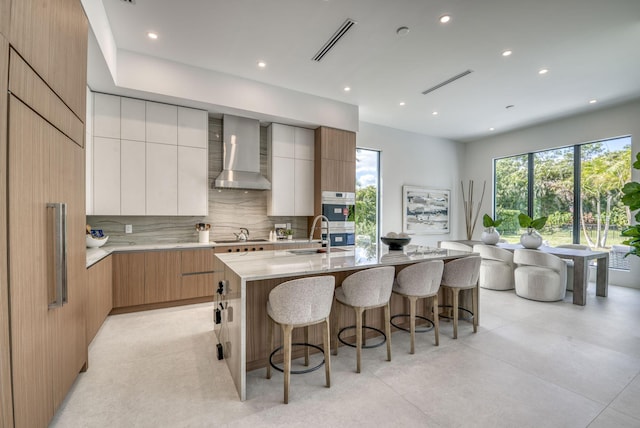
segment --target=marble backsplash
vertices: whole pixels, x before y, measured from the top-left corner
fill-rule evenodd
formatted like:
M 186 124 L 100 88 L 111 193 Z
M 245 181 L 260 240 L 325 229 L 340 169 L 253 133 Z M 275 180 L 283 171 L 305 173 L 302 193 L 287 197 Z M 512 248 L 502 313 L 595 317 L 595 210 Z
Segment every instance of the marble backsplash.
M 248 190 L 214 189 L 212 183 L 222 170 L 223 159 L 222 120 L 209 117 L 209 213 L 207 217 L 163 216 L 87 216 L 87 222 L 93 229 L 103 229 L 104 233 L 109 236 L 109 244 L 146 244 L 188 242 L 197 242 L 198 236 L 195 226 L 196 223 L 211 223 L 210 241 L 235 239 L 234 232 L 238 232 L 241 226 L 250 230 L 250 238 L 267 238 L 275 223 L 290 223 L 296 238 L 307 238 L 307 217 L 267 217 L 267 195 L 266 191 Z M 260 127 L 260 151 L 261 171 L 266 177 L 267 169 L 267 131 L 265 127 Z M 126 224 L 132 225 L 133 233 L 124 234 Z

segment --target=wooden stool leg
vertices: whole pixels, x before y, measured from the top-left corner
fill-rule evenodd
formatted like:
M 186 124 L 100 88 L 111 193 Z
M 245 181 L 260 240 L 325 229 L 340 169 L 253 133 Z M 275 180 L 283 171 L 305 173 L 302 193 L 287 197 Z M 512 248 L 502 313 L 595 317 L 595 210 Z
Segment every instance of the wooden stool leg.
M 335 314 L 335 318 L 333 324 L 333 330 L 332 339 L 334 344 L 332 348 L 333 355 L 338 355 L 338 346 L 339 348 L 338 337 L 339 327 L 341 324 L 341 317 L 342 305 L 338 305 L 337 299 L 334 299 L 333 310 Z
M 283 325 L 284 347 L 284 403 L 288 405 L 289 393 L 290 378 L 291 364 L 292 342 L 292 329 L 293 329 L 291 325 Z
M 416 312 L 417 298 L 413 296 L 408 297 L 410 304 L 410 343 L 411 341 L 410 350 L 410 354 L 415 354 L 415 326 Z
M 387 346 L 387 361 L 391 361 L 391 335 L 390 312 L 390 305 L 391 304 L 387 303 L 384 308 L 385 324 L 385 331 Z
M 331 385 L 330 374 L 331 370 L 330 361 L 330 322 L 329 317 L 327 317 L 324 324 L 323 339 L 325 366 L 326 387 L 330 387 Z
M 362 323 L 362 341 L 361 345 L 364 346 L 366 346 L 367 338 L 366 333 L 364 330 L 364 326 L 368 325 L 367 324 L 366 319 L 367 319 L 367 315 L 366 310 L 363 310 L 362 315 L 363 320 Z
M 472 302 L 473 312 L 473 333 L 477 333 L 478 322 L 479 314 L 478 310 L 479 306 L 479 301 L 478 286 L 477 286 L 473 288 L 472 294 L 473 304 Z
M 268 354 L 270 355 L 274 348 L 274 323 L 268 316 L 268 339 L 269 347 Z M 271 379 L 271 365 L 269 361 L 267 361 L 267 372 L 266 377 L 267 379 Z
M 453 298 L 452 306 L 453 312 L 453 323 L 454 329 L 453 338 L 457 340 L 458 324 L 458 315 L 459 309 L 458 311 L 459 299 L 459 289 L 457 288 L 452 288 Z
M 354 307 L 356 318 L 356 341 L 357 363 L 357 368 L 356 372 L 359 373 L 361 372 L 361 362 L 362 340 L 362 328 L 363 322 L 362 317 L 363 313 L 363 309 L 359 307 Z
M 438 295 L 436 294 L 433 298 L 433 319 L 435 335 L 435 345 L 439 347 L 439 316 L 438 299 Z
M 310 352 L 310 348 L 309 346 L 305 346 L 305 366 L 309 366 Z M 309 343 L 309 326 L 305 326 L 304 329 L 304 343 Z

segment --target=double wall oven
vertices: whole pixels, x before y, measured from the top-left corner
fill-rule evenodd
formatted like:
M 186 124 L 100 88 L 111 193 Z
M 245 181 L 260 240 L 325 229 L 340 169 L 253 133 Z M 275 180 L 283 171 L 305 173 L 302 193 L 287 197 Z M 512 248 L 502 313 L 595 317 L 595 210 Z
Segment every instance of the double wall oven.
M 355 193 L 351 192 L 336 192 L 322 191 L 322 213 L 329 221 L 329 226 L 330 234 L 329 238 L 331 246 L 355 246 Z M 323 233 L 323 239 L 328 239 L 326 238 Z

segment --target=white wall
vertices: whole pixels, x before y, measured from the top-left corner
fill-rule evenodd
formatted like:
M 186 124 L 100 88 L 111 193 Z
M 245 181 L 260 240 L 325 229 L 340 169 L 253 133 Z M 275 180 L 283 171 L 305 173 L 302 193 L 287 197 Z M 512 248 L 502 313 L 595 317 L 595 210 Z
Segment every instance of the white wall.
M 526 128 L 469 143 L 465 147 L 463 179 L 472 179 L 479 183 L 485 180 L 492 184 L 493 159 L 523 153 L 571 145 L 632 134 L 632 150 L 634 158 L 640 150 L 640 100 L 618 106 Z M 640 288 L 640 258 L 630 256 L 631 272 L 610 271 L 610 283 Z M 488 192 L 488 196 L 484 200 L 481 212 L 491 213 L 493 205 L 492 192 Z M 633 180 L 640 181 L 640 172 L 633 169 Z M 477 227 L 473 238 L 479 238 L 483 228 Z
M 409 185 L 451 190 L 450 201 L 450 213 L 455 219 L 461 209 L 460 190 L 460 177 L 461 165 L 464 159 L 464 145 L 453 141 L 404 131 L 368 123 L 360 122 L 360 129 L 357 135 L 357 147 L 381 150 L 381 193 L 382 197 L 381 230 L 382 235 L 392 231 L 402 232 L 402 185 Z M 464 232 L 458 221 L 452 221 L 450 226 L 451 234 L 423 235 L 413 235 L 412 244 L 435 246 L 439 240 L 456 239 L 463 238 Z

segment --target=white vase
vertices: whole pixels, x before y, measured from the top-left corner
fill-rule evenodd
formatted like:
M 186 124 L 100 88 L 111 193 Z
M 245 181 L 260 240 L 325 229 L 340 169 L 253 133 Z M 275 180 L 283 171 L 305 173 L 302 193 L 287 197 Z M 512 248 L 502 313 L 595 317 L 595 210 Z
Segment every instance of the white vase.
M 522 234 L 520 238 L 520 242 L 522 246 L 528 249 L 535 249 L 539 248 L 542 244 L 543 240 L 541 236 L 536 230 L 529 228 L 526 233 Z
M 500 236 L 499 232 L 494 228 L 496 227 L 488 227 L 482 232 L 481 237 L 482 242 L 487 245 L 494 245 L 498 243 L 500 238 Z

